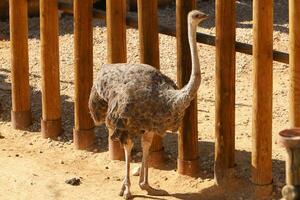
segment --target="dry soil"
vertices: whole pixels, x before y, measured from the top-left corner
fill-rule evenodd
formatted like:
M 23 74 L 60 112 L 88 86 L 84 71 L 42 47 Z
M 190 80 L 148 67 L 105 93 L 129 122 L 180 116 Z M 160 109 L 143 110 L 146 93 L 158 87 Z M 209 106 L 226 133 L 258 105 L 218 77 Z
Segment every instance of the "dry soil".
M 34 17 L 29 20 L 29 48 L 31 97 L 34 122 L 27 131 L 18 131 L 13 129 L 10 121 L 11 99 L 11 92 L 10 87 L 11 79 L 9 37 L 9 26 L 7 21 L 0 22 L 0 32 L 2 40 L 0 42 L 0 100 L 2 104 L 2 110 L 0 124 L 0 200 L 33 199 L 97 199 L 110 200 L 121 199 L 118 194 L 125 171 L 125 163 L 121 161 L 109 161 L 107 150 L 107 134 L 104 128 L 97 128 L 97 143 L 98 148 L 91 152 L 75 150 L 72 140 L 74 87 L 73 42 L 73 17 L 64 15 L 60 20 L 60 79 L 63 127 L 65 131 L 58 141 L 46 140 L 40 137 L 41 99 L 41 87 L 39 19 Z M 199 151 L 201 171 L 197 178 L 178 175 L 176 171 L 177 145 L 177 136 L 171 133 L 165 138 L 166 162 L 163 169 L 150 169 L 150 182 L 153 186 L 167 191 L 170 195 L 158 197 L 149 196 L 138 188 L 138 177 L 132 177 L 132 192 L 135 199 L 167 199 L 216 200 L 227 199 L 231 200 L 253 199 L 250 179 L 251 169 L 251 137 L 252 115 L 252 56 L 237 53 L 236 74 L 236 177 L 224 190 L 215 186 L 213 180 L 214 140 L 215 82 L 215 47 L 200 44 L 198 45 L 203 81 L 198 93 L 198 107 Z M 288 115 L 288 94 L 289 78 L 288 74 L 289 66 L 285 64 L 274 62 L 273 117 L 273 159 L 274 191 L 270 199 L 279 199 L 281 189 L 284 184 L 284 159 L 285 151 L 276 144 L 277 132 L 289 126 Z M 274 49 L 282 51 L 288 51 L 288 30 L 287 1 L 274 0 Z M 237 1 L 237 40 L 246 43 L 252 43 L 252 1 L 248 0 Z M 160 45 L 161 71 L 176 80 L 176 39 L 168 36 L 160 35 Z M 94 69 L 95 75 L 102 64 L 106 62 L 107 40 L 105 24 L 97 19 L 94 19 Z M 200 26 L 199 31 L 213 35 L 215 34 L 214 17 L 214 1 L 202 1 L 198 3 L 198 9 L 210 14 L 210 18 Z M 138 31 L 128 28 L 127 35 L 128 63 L 139 63 Z M 169 7 L 159 10 L 160 22 L 174 27 L 175 21 L 175 7 L 174 3 Z M 140 164 L 141 157 L 140 148 L 135 147 L 133 154 L 134 159 L 131 166 L 136 167 Z M 68 185 L 64 181 L 75 177 L 81 179 L 81 184 L 77 186 Z

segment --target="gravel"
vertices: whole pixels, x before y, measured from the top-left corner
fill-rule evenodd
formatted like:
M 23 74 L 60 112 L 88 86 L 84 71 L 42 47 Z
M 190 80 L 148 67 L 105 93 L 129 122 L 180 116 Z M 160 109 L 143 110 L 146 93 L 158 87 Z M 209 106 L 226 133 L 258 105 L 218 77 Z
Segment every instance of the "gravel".
M 252 115 L 252 56 L 237 53 L 236 68 L 236 153 L 237 171 L 242 172 L 241 177 L 250 178 L 251 167 L 250 163 Z M 215 112 L 214 114 L 215 86 L 215 48 L 200 44 L 198 45 L 203 81 L 198 93 L 198 127 L 200 140 L 199 146 L 203 170 L 212 175 L 213 171 L 213 155 L 209 156 L 213 150 Z M 72 129 L 74 125 L 74 73 L 73 50 L 74 44 L 73 39 L 73 17 L 64 15 L 60 20 L 60 34 L 59 38 L 60 48 L 60 79 L 63 127 L 65 131 L 60 141 L 67 145 L 71 144 L 72 134 Z M 288 65 L 274 62 L 274 75 L 273 126 L 273 161 L 274 183 L 281 186 L 284 182 L 284 159 L 285 152 L 275 144 L 278 132 L 288 126 L 288 88 L 289 84 L 288 71 Z M 38 132 L 40 128 L 41 106 L 41 82 L 39 28 L 39 18 L 30 18 L 29 23 L 29 55 L 32 110 L 34 121 L 28 132 Z M 288 32 L 287 1 L 274 0 L 274 49 L 288 52 Z M 252 0 L 239 0 L 237 4 L 237 41 L 252 44 Z M 160 63 L 162 72 L 176 80 L 176 39 L 160 34 Z M 0 38 L 5 38 L 0 43 L 0 85 L 7 85 L 3 88 L 9 88 L 10 82 L 10 64 L 9 33 L 8 22 L 0 22 Z M 96 18 L 93 22 L 94 28 L 94 77 L 97 73 L 99 67 L 107 61 L 107 38 L 105 24 Z M 198 1 L 197 8 L 210 15 L 209 19 L 202 24 L 198 30 L 204 33 L 215 35 L 214 13 L 215 9 L 214 1 Z M 138 31 L 128 27 L 127 34 L 128 63 L 139 63 Z M 0 86 L 0 102 L 10 102 L 2 105 L 4 112 L 1 116 L 1 121 L 8 123 L 10 119 L 11 99 L 9 90 L 2 90 Z M 175 7 L 174 3 L 170 6 L 159 10 L 160 23 L 175 26 Z M 177 136 L 168 134 L 164 141 L 166 150 L 172 157 L 177 158 Z M 100 152 L 107 149 L 107 133 L 99 134 L 106 131 L 102 128 L 97 129 L 98 145 L 101 145 Z M 48 140 L 49 144 L 57 142 Z M 274 195 L 279 195 L 280 189 Z

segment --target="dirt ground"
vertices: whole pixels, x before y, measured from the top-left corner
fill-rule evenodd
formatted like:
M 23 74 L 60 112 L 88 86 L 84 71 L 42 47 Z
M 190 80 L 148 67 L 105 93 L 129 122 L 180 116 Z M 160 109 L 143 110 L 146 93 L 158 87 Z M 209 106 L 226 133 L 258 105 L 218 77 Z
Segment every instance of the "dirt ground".
M 2 39 L 0 43 L 0 99 L 3 111 L 0 122 L 0 200 L 33 199 L 99 199 L 104 200 L 121 199 L 118 194 L 125 171 L 125 163 L 121 161 L 112 161 L 108 160 L 107 143 L 107 132 L 102 128 L 96 128 L 98 149 L 91 152 L 75 150 L 72 140 L 72 130 L 74 122 L 73 107 L 74 86 L 73 59 L 73 20 L 71 16 L 63 16 L 60 21 L 60 65 L 62 116 L 63 127 L 65 131 L 58 141 L 41 139 L 40 132 L 41 104 L 41 76 L 39 54 L 39 18 L 33 18 L 29 20 L 30 77 L 33 123 L 27 131 L 19 131 L 12 129 L 10 121 L 11 100 L 10 81 L 10 71 L 9 27 L 7 21 L 0 22 L 0 32 Z M 234 200 L 253 199 L 250 179 L 251 167 L 252 90 L 252 57 L 237 53 L 236 72 L 236 179 L 223 189 L 214 186 L 213 177 L 214 143 L 215 77 L 215 47 L 198 45 L 203 80 L 198 93 L 198 106 L 199 152 L 201 171 L 197 178 L 178 175 L 176 171 L 177 145 L 177 135 L 168 133 L 164 141 L 167 160 L 163 169 L 150 169 L 150 182 L 152 186 L 167 191 L 170 195 L 157 197 L 147 195 L 138 188 L 138 177 L 132 177 L 132 193 L 135 199 L 174 200 L 184 199 L 199 200 L 218 200 L 225 199 Z M 284 184 L 285 170 L 284 160 L 286 152 L 276 144 L 277 134 L 280 130 L 288 127 L 288 92 L 289 80 L 288 73 L 289 67 L 285 64 L 274 62 L 273 105 L 273 163 L 274 191 L 269 199 L 279 199 L 281 189 Z M 288 51 L 288 30 L 287 1 L 274 0 L 274 49 L 282 51 Z M 237 1 L 237 40 L 246 43 L 252 43 L 252 1 L 248 0 Z M 160 44 L 161 70 L 175 80 L 176 76 L 176 39 L 160 34 Z M 106 29 L 104 23 L 94 19 L 94 69 L 95 75 L 102 64 L 106 62 Z M 211 15 L 209 19 L 200 26 L 199 31 L 215 35 L 214 18 L 214 2 L 210 1 L 198 2 L 198 8 Z M 128 62 L 139 62 L 138 34 L 137 30 L 127 29 Z M 175 21 L 175 7 L 174 3 L 169 7 L 159 10 L 160 21 L 165 24 L 174 25 Z M 138 167 L 141 159 L 140 147 L 135 147 L 133 154 L 132 168 Z M 81 184 L 77 186 L 68 185 L 64 181 L 75 177 L 81 179 Z

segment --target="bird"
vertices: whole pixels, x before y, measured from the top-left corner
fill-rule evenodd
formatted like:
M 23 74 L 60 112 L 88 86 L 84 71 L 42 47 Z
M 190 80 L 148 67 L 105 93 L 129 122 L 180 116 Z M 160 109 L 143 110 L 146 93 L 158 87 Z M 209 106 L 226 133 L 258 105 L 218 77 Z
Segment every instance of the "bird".
M 109 130 L 109 137 L 115 141 L 120 141 L 124 149 L 126 165 L 126 174 L 121 188 L 120 195 L 126 200 L 132 198 L 130 190 L 130 169 L 131 151 L 133 147 L 133 137 L 141 137 L 142 150 L 143 156 L 140 171 L 139 185 L 142 190 L 146 190 L 150 194 L 154 194 L 156 190 L 149 185 L 148 176 L 148 165 L 149 151 L 152 141 L 154 135 L 164 136 L 167 130 L 174 132 L 178 130 L 184 115 L 185 109 L 189 107 L 190 103 L 195 97 L 201 82 L 201 72 L 197 49 L 196 34 L 198 24 L 207 18 L 207 15 L 197 10 L 190 11 L 187 16 L 188 24 L 188 35 L 192 61 L 192 69 L 189 81 L 183 88 L 179 89 L 175 82 L 155 68 L 149 65 L 143 64 L 130 64 L 126 63 L 108 64 L 104 64 L 99 71 L 91 89 L 89 100 L 89 109 L 93 120 L 96 126 L 105 124 Z

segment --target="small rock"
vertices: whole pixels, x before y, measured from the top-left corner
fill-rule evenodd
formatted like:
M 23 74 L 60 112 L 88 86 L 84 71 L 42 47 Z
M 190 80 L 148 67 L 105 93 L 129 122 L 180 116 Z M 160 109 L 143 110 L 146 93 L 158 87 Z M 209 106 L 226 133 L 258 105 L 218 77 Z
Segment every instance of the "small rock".
M 19 157 L 19 154 L 16 154 L 15 157 Z
M 73 142 L 73 140 L 68 140 L 70 141 L 66 142 L 67 145 L 71 145 Z
M 200 178 L 197 180 L 201 183 L 205 181 L 204 180 Z
M 24 136 L 28 134 L 28 133 L 29 132 L 25 131 L 20 135 L 23 136 Z
M 99 152 L 97 148 L 96 148 L 92 151 L 95 153 Z
M 40 150 L 39 153 L 43 153 L 44 152 Z
M 5 137 L 3 135 L 2 136 L 0 132 L 0 139 L 4 139 Z
M 107 167 L 106 165 L 105 169 L 109 169 L 108 165 Z
M 121 178 L 117 177 L 116 180 L 117 181 L 121 181 Z
M 62 160 L 61 159 L 60 164 L 64 164 L 64 161 Z
M 135 176 L 139 176 L 140 174 L 140 167 L 137 167 L 132 170 L 132 175 Z
M 81 180 L 78 178 L 71 178 L 73 179 L 69 179 L 65 181 L 65 183 L 70 185 L 77 186 L 81 184 Z
M 29 145 L 33 145 L 32 141 L 31 143 L 30 141 Z

